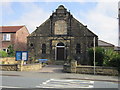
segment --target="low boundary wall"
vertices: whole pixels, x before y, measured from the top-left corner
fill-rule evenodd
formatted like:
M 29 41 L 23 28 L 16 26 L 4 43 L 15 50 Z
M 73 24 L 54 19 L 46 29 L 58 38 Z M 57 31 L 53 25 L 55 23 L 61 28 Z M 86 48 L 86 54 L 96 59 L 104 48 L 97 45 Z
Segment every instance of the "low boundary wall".
M 71 64 L 65 64 L 63 67 L 63 71 L 65 72 L 74 73 L 87 74 L 94 74 L 94 67 L 92 66 L 85 66 L 83 65 L 79 66 L 81 65 L 77 66 L 76 62 L 72 62 Z M 95 73 L 98 75 L 105 75 L 118 76 L 119 74 L 118 70 L 116 68 L 112 67 L 106 67 L 100 66 L 96 66 L 95 69 Z
M 1 64 L 0 66 L 0 70 L 5 71 L 33 71 L 40 70 L 42 68 L 42 64 L 40 63 L 36 63 L 38 64 L 28 64 L 24 65 L 16 64 Z
M 0 66 L 0 70 L 5 71 L 17 71 L 18 69 L 18 65 L 16 64 L 1 64 Z
M 15 57 L 6 57 L 4 58 L 0 58 L 0 64 L 17 64 L 17 60 L 16 62 Z
M 35 64 L 31 64 L 21 65 L 23 66 L 18 65 L 18 71 L 36 71 L 41 69 L 42 68 L 42 64 L 41 63 L 37 63 Z

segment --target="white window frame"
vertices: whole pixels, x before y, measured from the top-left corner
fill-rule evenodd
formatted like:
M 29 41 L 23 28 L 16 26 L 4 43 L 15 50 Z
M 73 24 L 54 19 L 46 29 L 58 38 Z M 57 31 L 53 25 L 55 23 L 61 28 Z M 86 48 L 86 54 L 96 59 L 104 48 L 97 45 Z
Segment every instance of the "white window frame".
M 8 49 L 7 48 L 3 48 L 6 49 L 5 50 L 6 53 Z M 4 51 L 3 49 L 2 50 Z
M 11 34 L 3 34 L 3 41 L 10 41 L 11 39 Z

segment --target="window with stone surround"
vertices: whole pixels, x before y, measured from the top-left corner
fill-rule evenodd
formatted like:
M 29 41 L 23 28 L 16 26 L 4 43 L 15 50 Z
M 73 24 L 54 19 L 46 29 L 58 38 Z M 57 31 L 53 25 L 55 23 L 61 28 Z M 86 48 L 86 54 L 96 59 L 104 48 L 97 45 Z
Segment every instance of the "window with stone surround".
M 66 35 L 67 33 L 67 25 L 66 21 L 62 20 L 59 20 L 55 22 L 55 29 L 54 34 L 57 35 Z

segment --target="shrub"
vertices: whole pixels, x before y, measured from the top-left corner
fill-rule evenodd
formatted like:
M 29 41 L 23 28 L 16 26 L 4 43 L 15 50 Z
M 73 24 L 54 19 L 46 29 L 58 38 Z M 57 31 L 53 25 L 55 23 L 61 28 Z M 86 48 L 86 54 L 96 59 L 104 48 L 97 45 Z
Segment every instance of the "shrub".
M 104 53 L 104 49 L 99 47 L 96 47 L 95 50 L 95 57 L 96 63 L 95 61 L 96 65 L 101 66 L 103 65 Z M 95 64 L 94 63 L 94 53 L 93 48 L 89 48 L 91 49 L 88 49 L 88 53 L 90 61 L 91 61 L 91 65 Z
M 106 51 L 105 49 L 104 58 L 104 63 L 103 61 L 105 67 L 106 66 L 110 66 L 109 63 L 109 62 L 113 60 L 113 58 L 117 58 L 118 57 L 118 53 L 111 49 L 107 49 Z
M 117 65 L 117 67 L 120 66 L 120 65 L 117 64 L 120 64 L 120 55 L 116 56 L 118 57 L 114 57 L 110 62 L 109 60 L 109 64 L 108 62 L 109 66 L 111 66 L 116 67 Z
M 94 53 L 93 48 L 89 48 L 88 51 L 88 52 L 90 63 L 93 67 L 94 64 L 93 62 L 94 60 Z
M 95 60 L 96 58 L 96 63 L 95 61 L 96 65 L 103 66 L 101 65 L 112 67 L 116 67 L 120 73 L 120 54 L 116 52 L 112 49 L 103 50 L 105 49 L 98 47 L 96 47 L 95 56 L 96 56 Z M 90 61 L 91 61 L 91 65 L 93 66 L 94 62 L 93 64 L 94 58 L 94 53 L 93 48 L 89 48 L 91 49 L 88 49 L 88 53 Z
M 102 66 L 103 65 L 104 53 L 104 49 L 99 47 L 97 47 L 95 53 L 97 64 L 98 66 Z
M 13 45 L 10 45 L 8 48 L 8 57 L 14 57 L 15 56 L 15 52 L 13 48 Z
M 120 55 L 118 55 L 118 56 L 113 58 L 108 64 L 110 65 L 108 66 L 116 67 L 120 73 Z
M 4 51 L 0 50 L 0 56 L 3 57 L 7 57 L 9 55 Z
M 116 52 L 111 49 L 108 50 L 106 50 L 105 53 L 104 64 L 105 66 L 116 67 L 120 73 L 120 54 Z

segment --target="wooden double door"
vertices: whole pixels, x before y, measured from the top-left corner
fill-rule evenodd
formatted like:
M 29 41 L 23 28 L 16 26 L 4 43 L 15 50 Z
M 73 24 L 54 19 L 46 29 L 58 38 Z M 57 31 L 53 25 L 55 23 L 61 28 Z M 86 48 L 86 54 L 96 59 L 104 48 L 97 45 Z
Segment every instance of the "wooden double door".
M 57 47 L 56 53 L 57 51 L 56 55 L 56 59 L 59 60 L 64 60 L 65 58 L 65 47 Z

